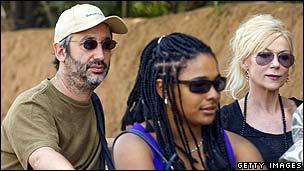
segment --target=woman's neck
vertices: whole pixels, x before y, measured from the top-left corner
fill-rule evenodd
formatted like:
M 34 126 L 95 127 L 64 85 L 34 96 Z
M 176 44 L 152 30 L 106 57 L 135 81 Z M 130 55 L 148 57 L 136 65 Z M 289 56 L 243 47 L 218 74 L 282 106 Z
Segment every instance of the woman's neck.
M 180 131 L 178 129 L 175 123 L 173 118 L 173 114 L 171 110 L 169 112 L 168 110 L 169 121 L 172 129 L 172 133 L 174 137 L 174 142 L 178 145 L 182 146 L 183 143 L 182 142 L 180 135 L 180 133 L 184 133 L 186 137 L 190 147 L 190 149 L 195 148 L 195 142 L 193 136 L 194 136 L 197 142 L 198 145 L 201 140 L 202 140 L 202 132 L 201 125 L 193 125 L 189 124 L 189 127 L 186 122 L 187 121 L 183 121 L 183 125 L 179 127 Z
M 278 99 L 279 93 L 279 91 L 277 90 L 275 91 L 263 90 L 251 88 L 248 95 L 247 102 L 247 106 L 251 106 L 253 108 L 260 109 L 258 110 L 264 111 L 267 113 L 276 113 L 274 112 L 280 110 L 279 97 Z

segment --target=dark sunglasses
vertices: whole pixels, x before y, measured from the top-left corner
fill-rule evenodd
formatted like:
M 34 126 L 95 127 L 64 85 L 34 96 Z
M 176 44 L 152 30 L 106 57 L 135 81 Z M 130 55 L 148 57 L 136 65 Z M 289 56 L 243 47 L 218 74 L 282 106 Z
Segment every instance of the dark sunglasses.
M 105 38 L 104 40 L 100 42 L 103 49 L 106 50 L 110 50 L 114 49 L 117 43 L 117 42 L 109 38 Z M 81 43 L 85 49 L 89 50 L 93 50 L 97 47 L 99 42 L 95 41 L 97 40 L 92 39 L 89 39 L 85 40 L 85 41 Z M 73 42 L 78 42 L 76 41 L 70 41 Z
M 293 65 L 294 61 L 294 56 L 292 54 L 285 52 L 281 52 L 277 54 L 278 60 L 280 64 L 286 68 L 288 68 Z M 272 52 L 259 52 L 256 57 L 256 63 L 259 65 L 263 66 L 268 64 L 272 61 L 273 61 L 275 54 Z
M 178 80 L 178 83 L 182 84 L 186 84 L 188 85 L 191 92 L 196 93 L 207 93 L 210 89 L 212 85 L 218 93 L 219 92 L 225 89 L 226 83 L 226 78 L 224 77 L 218 76 L 214 81 L 206 80 L 206 79 L 201 77 L 192 79 L 193 80 Z

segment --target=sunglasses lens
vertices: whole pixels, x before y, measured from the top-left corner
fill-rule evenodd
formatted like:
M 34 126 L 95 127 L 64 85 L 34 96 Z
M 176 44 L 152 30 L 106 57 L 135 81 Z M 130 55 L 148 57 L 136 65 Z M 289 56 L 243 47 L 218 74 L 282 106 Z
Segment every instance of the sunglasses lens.
M 105 39 L 102 44 L 103 49 L 107 50 L 111 50 L 115 48 L 116 44 L 116 41 L 109 39 Z
M 226 78 L 224 77 L 218 77 L 214 82 L 214 86 L 217 91 L 219 92 L 225 89 L 226 85 Z
M 274 54 L 271 52 L 261 52 L 257 54 L 256 61 L 258 65 L 266 65 L 272 61 L 274 57 Z
M 102 43 L 102 48 L 105 50 L 110 50 L 114 49 L 117 43 L 115 43 L 117 42 L 113 40 L 106 38 L 108 39 L 105 39 Z M 92 50 L 96 48 L 98 44 L 99 43 L 95 40 L 89 40 L 91 39 L 87 40 L 83 43 L 84 48 L 88 50 Z
M 271 52 L 261 52 L 257 54 L 256 60 L 257 64 L 261 65 L 261 66 L 269 64 L 274 58 L 274 54 Z M 288 53 L 282 53 L 278 55 L 278 60 L 281 65 L 287 68 L 288 68 L 293 65 L 294 61 L 294 56 L 292 54 Z
M 283 54 L 279 54 L 278 59 L 280 64 L 285 67 L 288 68 L 293 65 L 294 61 L 294 56 L 292 54 L 286 53 L 281 53 Z
M 194 93 L 207 93 L 210 89 L 212 85 L 215 87 L 216 91 L 220 92 L 221 91 L 225 89 L 226 83 L 226 78 L 224 77 L 217 77 L 214 82 L 207 80 L 202 80 L 190 82 L 189 87 L 190 87 L 190 91 Z
M 88 50 L 92 50 L 96 48 L 98 44 L 99 43 L 95 40 L 86 40 L 83 44 L 84 48 Z
M 190 82 L 189 87 L 191 92 L 196 93 L 205 93 L 209 91 L 212 85 L 212 83 L 210 81 L 206 80 L 198 80 L 200 81 L 196 81 Z

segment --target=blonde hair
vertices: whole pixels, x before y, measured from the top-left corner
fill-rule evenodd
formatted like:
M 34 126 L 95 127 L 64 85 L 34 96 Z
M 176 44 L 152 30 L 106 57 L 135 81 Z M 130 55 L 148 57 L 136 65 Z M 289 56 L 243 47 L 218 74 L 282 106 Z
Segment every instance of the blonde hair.
M 271 15 L 267 14 L 260 14 L 253 16 L 239 26 L 239 27 L 230 41 L 230 45 L 232 49 L 232 57 L 231 61 L 229 65 L 228 74 L 227 90 L 235 100 L 243 91 L 248 91 L 249 88 L 246 82 L 246 72 L 241 66 L 242 61 L 246 59 L 259 50 L 263 48 L 262 46 L 266 39 L 275 34 L 279 34 L 271 42 L 275 40 L 277 37 L 282 36 L 287 40 L 290 46 L 291 54 L 293 51 L 292 36 L 288 30 L 284 28 L 281 21 L 272 17 Z

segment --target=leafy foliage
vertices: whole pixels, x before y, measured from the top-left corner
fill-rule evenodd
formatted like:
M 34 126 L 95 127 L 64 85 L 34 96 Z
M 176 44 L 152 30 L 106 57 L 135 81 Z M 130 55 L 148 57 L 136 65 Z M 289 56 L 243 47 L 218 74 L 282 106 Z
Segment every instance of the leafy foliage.
M 165 15 L 172 13 L 177 13 L 192 10 L 204 6 L 209 5 L 213 5 L 217 10 L 218 15 L 220 11 L 220 5 L 225 2 L 217 1 L 198 1 L 192 0 L 194 1 L 34 1 L 15 1 L 14 3 L 10 3 L 13 1 L 1 1 L 1 5 L 3 9 L 8 12 L 7 19 L 11 21 L 10 23 L 16 24 L 12 27 L 18 29 L 29 27 L 54 27 L 55 24 L 58 18 L 63 11 L 77 4 L 89 3 L 100 7 L 103 12 L 105 16 L 112 15 L 116 15 L 124 17 L 147 17 L 147 18 L 160 16 Z M 26 15 L 24 8 L 30 9 L 31 13 Z M 20 21 L 21 18 L 22 26 L 18 25 Z M 25 21 L 29 24 L 24 25 Z M 122 14 L 125 9 L 126 13 Z M 17 8 L 22 10 L 16 10 L 16 6 Z M 124 5 L 126 5 L 124 9 Z M 19 15 L 13 14 L 15 13 Z
M 131 16 L 144 17 L 154 17 L 169 14 L 168 3 L 164 1 L 136 1 L 131 3 L 130 14 Z

